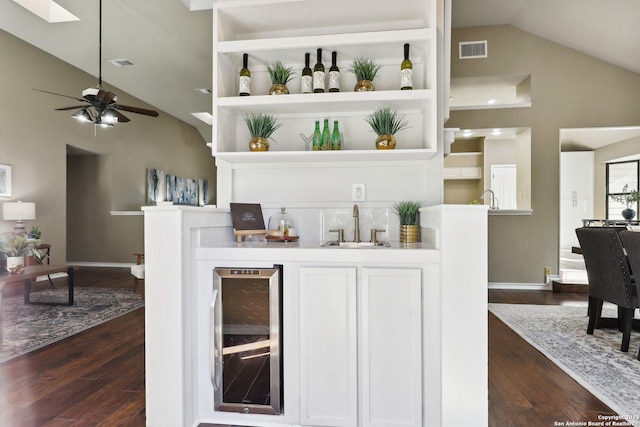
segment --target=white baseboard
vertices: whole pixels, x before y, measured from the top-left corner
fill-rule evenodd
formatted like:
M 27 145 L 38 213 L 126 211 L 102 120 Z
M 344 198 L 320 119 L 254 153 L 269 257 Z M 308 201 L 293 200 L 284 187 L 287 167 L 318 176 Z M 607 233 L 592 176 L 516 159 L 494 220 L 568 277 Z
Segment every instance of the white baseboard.
M 106 267 L 125 268 L 129 268 L 136 263 L 119 263 L 97 262 L 78 262 L 68 261 L 66 264 L 81 267 Z
M 488 289 L 505 290 L 552 290 L 551 282 L 547 284 L 541 283 L 518 283 L 496 282 L 488 282 Z

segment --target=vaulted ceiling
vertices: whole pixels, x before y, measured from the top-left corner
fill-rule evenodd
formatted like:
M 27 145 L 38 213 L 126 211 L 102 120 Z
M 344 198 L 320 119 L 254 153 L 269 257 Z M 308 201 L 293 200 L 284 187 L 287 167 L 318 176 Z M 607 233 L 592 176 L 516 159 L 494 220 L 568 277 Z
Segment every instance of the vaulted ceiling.
M 211 112 L 211 95 L 198 92 L 198 88 L 211 89 L 212 45 L 212 19 L 210 6 L 214 0 L 103 0 L 103 60 L 127 58 L 135 65 L 118 68 L 105 61 L 102 65 L 104 87 L 121 89 L 159 109 L 197 127 L 206 140 L 210 140 L 210 127 L 194 117 L 192 113 Z M 508 24 L 640 74 L 640 3 L 635 0 L 453 0 L 452 28 L 474 26 Z M 92 75 L 98 77 L 98 0 L 56 0 L 59 4 L 81 20 L 73 22 L 50 24 L 13 1 L 3 0 L 0 4 L 0 28 Z M 56 91 L 55 86 L 41 89 Z M 40 82 L 33 82 L 34 87 L 40 87 Z M 78 92 L 78 96 L 85 87 L 78 87 Z

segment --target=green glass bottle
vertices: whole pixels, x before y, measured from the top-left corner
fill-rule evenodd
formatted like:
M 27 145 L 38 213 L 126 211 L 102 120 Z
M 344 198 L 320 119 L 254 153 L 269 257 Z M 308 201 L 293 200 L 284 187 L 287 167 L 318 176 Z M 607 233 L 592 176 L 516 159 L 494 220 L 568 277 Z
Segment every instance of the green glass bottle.
M 319 121 L 315 121 L 315 128 L 312 139 L 312 149 L 313 151 L 317 151 L 322 149 L 322 139 L 320 130 L 319 125 Z
M 244 53 L 243 56 L 243 65 L 240 71 L 239 76 L 239 96 L 249 96 L 250 92 L 251 74 L 247 67 L 248 67 L 248 54 Z
M 409 44 L 404 44 L 404 59 L 401 64 L 401 90 L 409 90 L 413 89 L 412 74 L 412 63 L 409 57 Z
M 324 119 L 324 124 L 322 134 L 322 150 L 330 150 L 331 148 L 331 136 L 329 128 L 328 119 Z
M 340 133 L 337 120 L 335 120 L 334 123 L 333 127 L 332 140 L 331 150 L 341 150 L 341 144 Z
M 317 62 L 314 67 L 313 74 L 313 93 L 325 93 L 325 71 L 324 66 L 322 63 L 322 49 L 318 48 L 317 51 Z

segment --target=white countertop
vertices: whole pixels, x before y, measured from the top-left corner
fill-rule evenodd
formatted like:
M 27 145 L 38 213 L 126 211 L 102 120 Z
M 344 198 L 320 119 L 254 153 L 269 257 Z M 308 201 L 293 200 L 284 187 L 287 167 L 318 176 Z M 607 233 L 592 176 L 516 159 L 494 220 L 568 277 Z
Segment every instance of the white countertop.
M 398 242 L 390 242 L 391 247 L 359 248 L 331 247 L 321 247 L 322 242 L 268 242 L 251 241 L 242 243 L 230 242 L 217 242 L 211 246 L 198 248 L 196 254 L 198 260 L 214 260 L 223 261 L 227 260 L 268 261 L 294 261 L 307 262 L 311 261 L 326 262 L 383 262 L 387 264 L 392 263 L 438 263 L 440 258 L 440 251 L 434 248 L 432 244 L 425 242 L 402 244 Z

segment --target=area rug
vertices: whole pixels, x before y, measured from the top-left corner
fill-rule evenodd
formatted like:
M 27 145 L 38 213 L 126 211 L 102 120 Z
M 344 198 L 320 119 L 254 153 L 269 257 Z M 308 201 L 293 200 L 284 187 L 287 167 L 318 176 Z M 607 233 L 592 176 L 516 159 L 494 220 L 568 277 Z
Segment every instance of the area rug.
M 126 289 L 75 287 L 74 292 L 75 305 L 24 305 L 22 295 L 3 298 L 2 305 L 3 348 L 0 354 L 0 363 L 51 344 L 140 308 L 145 305 L 140 295 Z M 31 293 L 31 301 L 59 302 L 64 303 L 68 302 L 68 291 L 66 287 L 37 290 Z
M 489 304 L 489 310 L 507 325 L 574 379 L 618 414 L 627 418 L 631 425 L 640 425 L 640 361 L 636 360 L 640 343 L 640 332 L 634 331 L 631 336 L 629 353 L 619 351 L 623 334 L 615 329 L 595 329 L 593 336 L 586 333 L 588 317 L 586 303 L 577 303 L 572 305 L 532 305 L 510 304 Z M 610 306 L 603 309 L 603 317 L 617 317 L 617 311 L 615 307 Z

